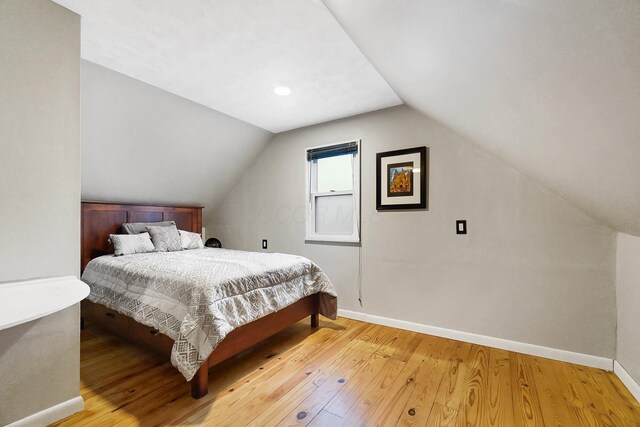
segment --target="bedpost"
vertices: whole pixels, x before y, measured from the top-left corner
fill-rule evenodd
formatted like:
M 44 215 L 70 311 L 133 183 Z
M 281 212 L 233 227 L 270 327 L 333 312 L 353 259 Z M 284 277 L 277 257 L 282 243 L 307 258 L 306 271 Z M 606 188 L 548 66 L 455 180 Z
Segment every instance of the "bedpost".
M 199 399 L 203 397 L 208 394 L 208 360 L 205 360 L 198 370 L 194 376 L 191 381 L 191 396 L 195 399 Z
M 311 319 L 311 327 L 314 328 L 318 327 L 319 325 L 319 315 L 318 313 L 314 313 L 310 315 Z

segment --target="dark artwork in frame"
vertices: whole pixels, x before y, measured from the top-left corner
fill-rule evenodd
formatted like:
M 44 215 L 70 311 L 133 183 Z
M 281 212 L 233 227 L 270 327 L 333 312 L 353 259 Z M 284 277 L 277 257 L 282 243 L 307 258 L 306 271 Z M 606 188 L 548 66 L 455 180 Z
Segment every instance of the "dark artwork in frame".
M 376 158 L 376 209 L 380 211 L 389 210 L 399 210 L 428 209 L 428 183 L 429 147 L 424 146 L 413 148 L 377 153 Z

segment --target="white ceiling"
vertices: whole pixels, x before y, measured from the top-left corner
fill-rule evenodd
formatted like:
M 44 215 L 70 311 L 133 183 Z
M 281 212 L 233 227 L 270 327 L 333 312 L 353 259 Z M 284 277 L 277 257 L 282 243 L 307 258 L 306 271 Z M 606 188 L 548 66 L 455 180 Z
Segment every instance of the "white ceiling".
M 278 132 L 396 105 L 403 103 L 363 55 L 320 0 L 54 0 L 82 16 L 82 57 L 86 59 L 273 132 Z M 278 97 L 272 90 L 279 85 L 291 86 L 292 93 L 287 97 Z
M 325 0 L 326 4 L 357 45 L 405 102 L 450 127 L 565 197 L 617 230 L 640 235 L 640 1 L 636 0 L 351 0 Z

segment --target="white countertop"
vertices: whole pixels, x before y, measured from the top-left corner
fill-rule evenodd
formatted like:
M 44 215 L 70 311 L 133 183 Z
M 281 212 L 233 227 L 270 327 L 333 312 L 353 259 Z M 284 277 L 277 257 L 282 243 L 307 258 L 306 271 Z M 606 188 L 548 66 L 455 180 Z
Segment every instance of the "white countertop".
M 0 284 L 0 330 L 5 329 L 44 317 L 69 307 L 85 298 L 89 293 L 89 287 L 83 282 L 73 276 L 55 278 L 41 279 L 4 283 Z

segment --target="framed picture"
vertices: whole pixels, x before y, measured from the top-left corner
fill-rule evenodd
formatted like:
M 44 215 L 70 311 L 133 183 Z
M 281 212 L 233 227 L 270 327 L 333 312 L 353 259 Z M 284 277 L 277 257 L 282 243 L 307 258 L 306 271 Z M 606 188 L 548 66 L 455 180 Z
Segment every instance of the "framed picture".
M 428 158 L 429 150 L 427 146 L 386 152 L 377 154 L 376 177 L 377 181 L 376 188 L 376 210 L 411 209 L 428 209 Z

